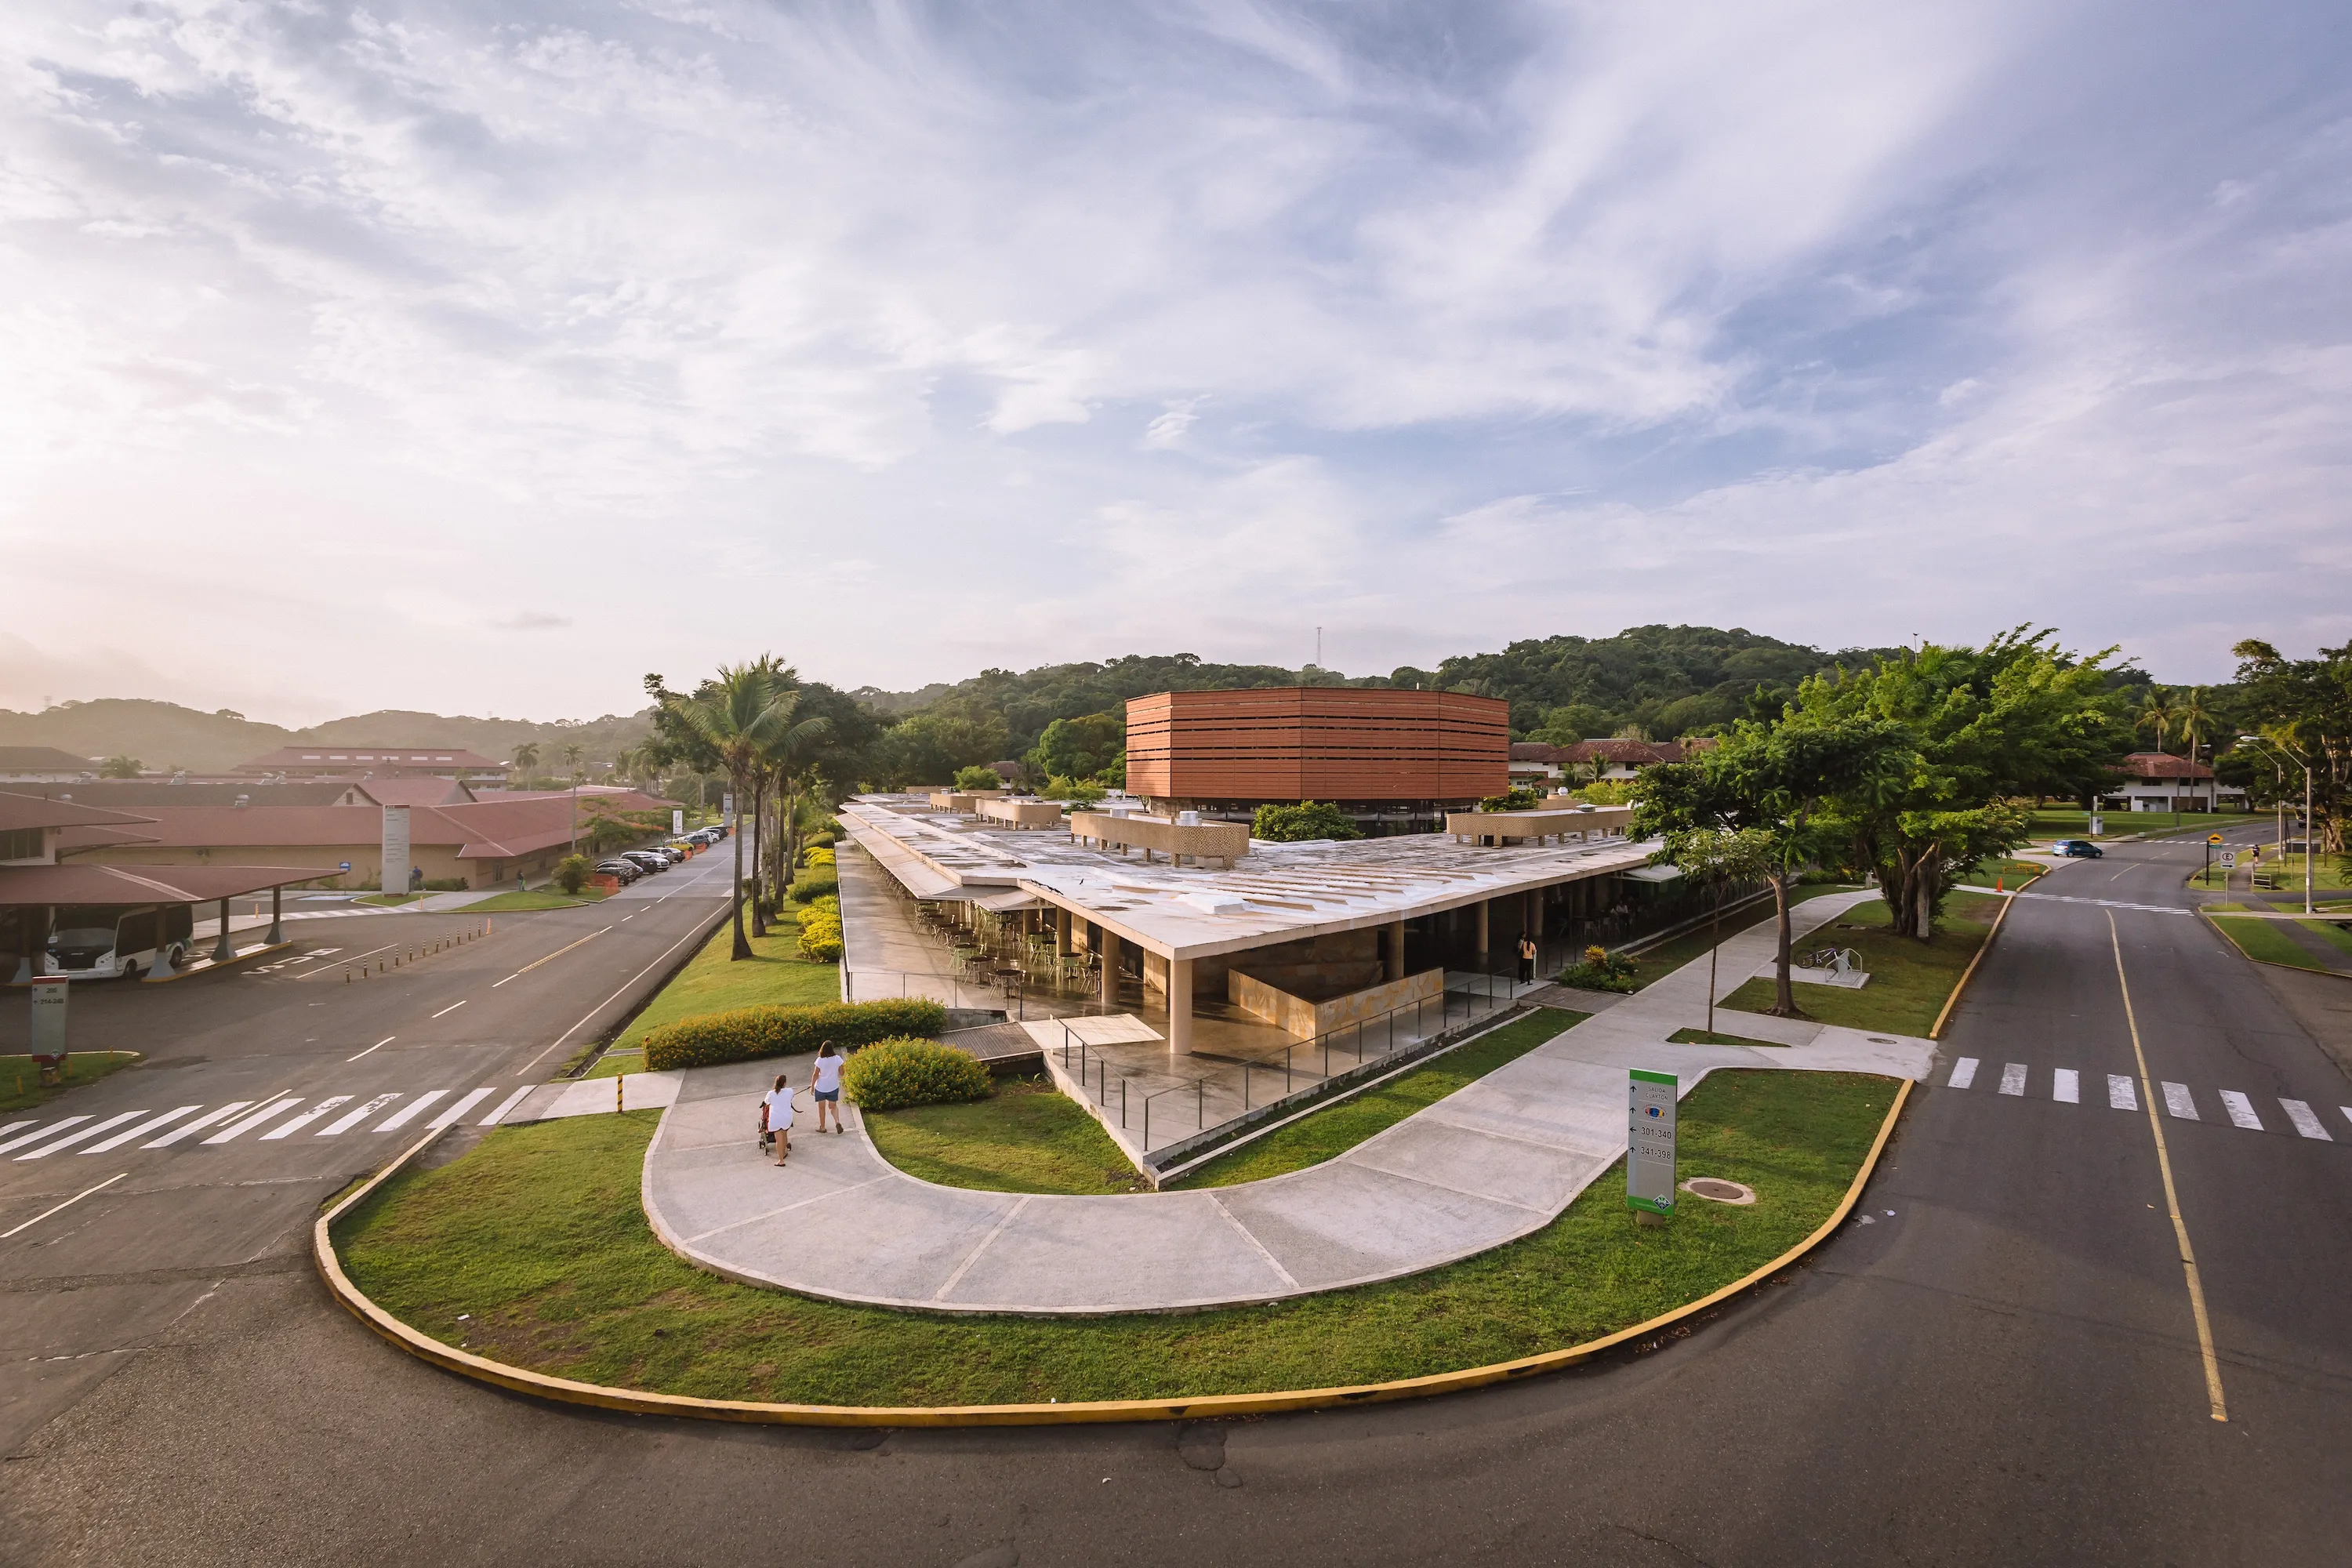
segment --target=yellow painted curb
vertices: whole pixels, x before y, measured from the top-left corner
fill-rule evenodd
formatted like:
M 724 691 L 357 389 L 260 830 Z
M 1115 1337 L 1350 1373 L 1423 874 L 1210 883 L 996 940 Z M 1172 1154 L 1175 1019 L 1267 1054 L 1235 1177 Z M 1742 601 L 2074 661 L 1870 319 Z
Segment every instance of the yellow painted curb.
M 2013 897 L 2005 898 L 1987 937 L 1971 959 L 1928 1032 L 1927 1039 L 1938 1039 L 1942 1029 L 1985 953 L 1990 950 L 2008 912 L 2015 906 Z
M 1875 1139 L 1840 1205 L 1814 1232 L 1780 1257 L 1708 1295 L 1639 1324 L 1585 1343 L 1504 1363 L 1373 1384 L 1168 1399 L 925 1407 L 866 1407 L 700 1399 L 576 1382 L 494 1362 L 446 1345 L 387 1313 L 356 1288 L 344 1273 L 331 1241 L 331 1226 L 440 1136 L 438 1131 L 422 1139 L 320 1218 L 314 1226 L 314 1252 L 324 1282 L 337 1300 L 370 1328 L 423 1361 L 478 1381 L 552 1400 L 636 1414 L 750 1423 L 831 1426 L 940 1427 L 1108 1423 L 1213 1418 L 1343 1407 L 1454 1393 L 1571 1367 L 1695 1315 L 1745 1290 L 1801 1258 L 1832 1235 L 1856 1205 L 1907 1100 L 1912 1080 L 1903 1079 Z

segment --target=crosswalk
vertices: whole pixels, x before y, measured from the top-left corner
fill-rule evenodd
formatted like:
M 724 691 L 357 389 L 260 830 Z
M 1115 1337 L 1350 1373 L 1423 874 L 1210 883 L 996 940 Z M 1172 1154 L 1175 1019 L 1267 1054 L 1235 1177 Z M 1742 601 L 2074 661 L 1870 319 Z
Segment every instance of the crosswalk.
M 351 1109 L 359 1095 L 272 1095 L 258 1100 L 235 1100 L 208 1109 L 202 1103 L 130 1110 L 107 1115 L 76 1114 L 47 1121 L 22 1120 L 0 1123 L 0 1157 L 30 1162 L 65 1153 L 97 1155 L 134 1147 L 149 1150 L 220 1147 L 249 1139 L 255 1145 L 297 1138 L 334 1138 L 352 1133 L 439 1130 L 475 1118 L 473 1125 L 492 1126 L 509 1119 L 536 1086 L 525 1084 L 490 1104 L 502 1086 L 379 1092 Z
M 2236 1128 L 2254 1131 L 2273 1131 L 2264 1117 L 2266 1108 L 2245 1091 L 2228 1089 L 2209 1091 L 2222 1119 Z M 2273 1097 L 2286 1128 L 2304 1139 L 2332 1142 L 2336 1141 L 2321 1111 L 2304 1100 Z M 2207 1121 L 2198 1093 L 2186 1084 L 2163 1079 L 2158 1086 L 2164 1111 L 2175 1120 Z M 2111 1110 L 2137 1112 L 2141 1108 L 2138 1080 L 2127 1074 L 2105 1074 L 2106 1101 Z M 2027 1063 L 2001 1063 L 1995 1090 L 2001 1097 L 2033 1098 L 2033 1072 Z M 2082 1075 L 2076 1068 L 2051 1068 L 2047 1090 L 2049 1100 L 2063 1104 L 2081 1104 Z M 1954 1060 L 1944 1087 L 1964 1090 L 1974 1088 L 1984 1063 L 1973 1057 L 1960 1057 Z M 2352 1131 L 2352 1105 L 2334 1108 Z

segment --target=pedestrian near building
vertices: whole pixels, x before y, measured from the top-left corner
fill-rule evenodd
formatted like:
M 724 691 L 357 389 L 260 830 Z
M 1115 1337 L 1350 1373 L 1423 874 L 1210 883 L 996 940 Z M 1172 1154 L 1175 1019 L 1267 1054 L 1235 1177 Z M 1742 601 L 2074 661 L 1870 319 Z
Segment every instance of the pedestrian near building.
M 1522 932 L 1518 945 L 1519 980 L 1524 983 L 1531 983 L 1535 980 L 1538 953 L 1538 946 L 1531 932 Z
M 782 1167 L 789 1161 L 789 1132 L 793 1121 L 793 1093 L 786 1075 L 778 1075 L 772 1090 L 763 1100 L 767 1127 L 774 1141 L 775 1164 Z
M 822 1043 L 813 1071 L 812 1087 L 818 1121 L 818 1132 L 824 1132 L 829 1116 L 834 1132 L 842 1132 L 839 1104 L 844 1059 L 831 1041 Z

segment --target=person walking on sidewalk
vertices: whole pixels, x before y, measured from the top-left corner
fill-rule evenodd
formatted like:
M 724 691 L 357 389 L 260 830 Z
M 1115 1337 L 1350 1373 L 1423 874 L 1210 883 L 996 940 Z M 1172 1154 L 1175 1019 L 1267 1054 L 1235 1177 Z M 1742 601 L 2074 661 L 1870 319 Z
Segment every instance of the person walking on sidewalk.
M 773 1139 L 776 1166 L 786 1165 L 789 1156 L 789 1133 L 793 1119 L 793 1092 L 787 1075 L 778 1075 L 771 1092 L 764 1099 L 767 1128 Z
M 832 1121 L 832 1131 L 842 1132 L 839 1106 L 844 1059 L 830 1040 L 822 1044 L 813 1071 L 812 1086 L 818 1121 L 818 1133 L 825 1131 L 828 1115 Z
M 1535 980 L 1538 953 L 1538 946 L 1531 933 L 1523 931 L 1518 943 L 1519 980 L 1524 983 L 1531 983 Z

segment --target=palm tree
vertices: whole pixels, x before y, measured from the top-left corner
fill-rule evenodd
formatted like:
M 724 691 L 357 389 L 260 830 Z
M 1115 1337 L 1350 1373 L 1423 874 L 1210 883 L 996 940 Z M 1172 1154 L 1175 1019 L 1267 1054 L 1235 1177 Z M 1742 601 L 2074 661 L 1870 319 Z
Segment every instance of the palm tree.
M 2194 765 L 2200 745 L 2213 731 L 2218 721 L 2216 715 L 2202 703 L 2203 687 L 2192 689 L 2176 710 L 2176 722 L 2185 740 L 2187 757 Z M 2218 797 L 2209 799 L 2208 805 L 2218 806 Z
M 748 798 L 753 779 L 763 769 L 762 751 L 788 729 L 797 694 L 776 681 L 777 662 L 771 658 L 750 664 L 720 667 L 717 677 L 690 698 L 677 699 L 675 711 L 684 724 L 719 752 L 739 801 Z M 734 836 L 732 961 L 754 957 L 743 923 L 742 845 L 740 828 Z
M 2159 752 L 2166 752 L 2166 738 L 2177 721 L 2176 711 L 2160 688 L 2151 687 L 2145 704 L 2136 720 L 2135 728 L 2140 731 L 2153 731 L 2157 736 Z
M 519 787 L 527 785 L 532 771 L 540 762 L 540 747 L 535 743 L 525 742 L 513 748 L 512 765 L 518 776 L 515 782 Z

